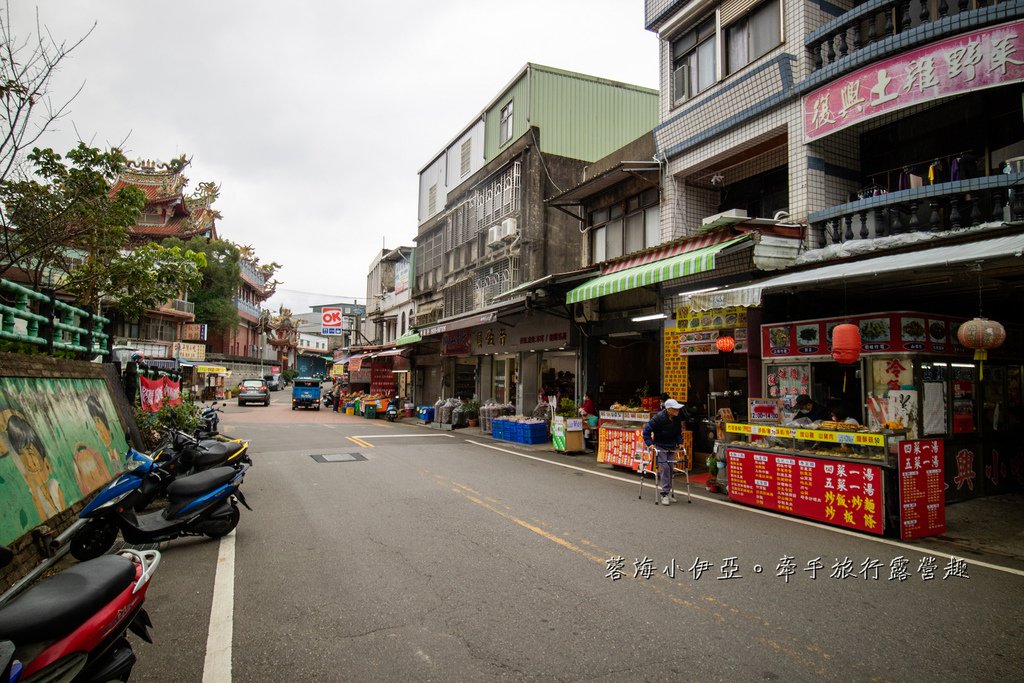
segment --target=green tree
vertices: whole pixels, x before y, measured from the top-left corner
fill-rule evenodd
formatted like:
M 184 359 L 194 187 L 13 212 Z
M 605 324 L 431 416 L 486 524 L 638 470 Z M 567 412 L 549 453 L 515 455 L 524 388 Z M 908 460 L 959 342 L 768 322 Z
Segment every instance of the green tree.
M 209 240 L 195 236 L 186 243 L 176 238 L 167 239 L 162 243 L 166 246 L 175 246 L 205 255 L 206 263 L 202 276 L 201 287 L 189 291 L 189 299 L 194 303 L 196 320 L 206 323 L 215 331 L 224 332 L 239 326 L 239 316 L 235 300 L 242 285 L 239 247 L 227 240 Z
M 104 299 L 129 319 L 137 319 L 148 309 L 154 309 L 184 292 L 193 290 L 200 285 L 206 262 L 206 255 L 175 246 L 169 247 L 155 243 L 148 243 L 134 250 L 120 253 L 105 264 L 89 262 L 81 269 L 89 269 L 93 275 L 88 279 L 91 294 L 97 297 L 95 302 L 83 301 L 84 307 Z M 78 269 L 72 272 L 73 282 Z

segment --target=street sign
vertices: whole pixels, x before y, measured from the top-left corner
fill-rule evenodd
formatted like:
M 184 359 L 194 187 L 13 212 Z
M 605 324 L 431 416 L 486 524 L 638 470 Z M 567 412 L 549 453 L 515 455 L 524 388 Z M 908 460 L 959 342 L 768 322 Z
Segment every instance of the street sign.
M 321 334 L 326 336 L 343 334 L 343 316 L 341 308 L 321 308 L 322 330 Z

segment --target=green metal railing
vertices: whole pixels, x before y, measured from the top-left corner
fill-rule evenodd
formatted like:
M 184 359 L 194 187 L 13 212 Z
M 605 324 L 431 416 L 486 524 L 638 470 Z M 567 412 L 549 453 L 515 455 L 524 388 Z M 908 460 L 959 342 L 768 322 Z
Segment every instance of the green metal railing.
M 9 292 L 14 298 L 14 306 L 0 303 L 0 315 L 2 319 L 0 326 L 0 339 L 29 343 L 44 348 L 48 354 L 58 350 L 101 355 L 109 358 L 111 339 L 105 330 L 110 323 L 109 319 L 75 307 L 57 299 L 52 295 L 45 294 L 4 279 L 0 279 L 0 291 Z M 25 332 L 15 331 L 17 320 L 25 321 Z M 35 301 L 38 313 L 31 310 Z

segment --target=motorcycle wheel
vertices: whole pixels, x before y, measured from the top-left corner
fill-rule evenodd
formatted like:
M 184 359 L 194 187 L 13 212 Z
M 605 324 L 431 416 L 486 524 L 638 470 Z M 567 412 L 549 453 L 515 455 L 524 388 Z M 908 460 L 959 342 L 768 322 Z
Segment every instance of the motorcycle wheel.
M 240 520 L 240 512 L 237 505 L 232 505 L 230 515 L 224 518 L 214 520 L 210 520 L 203 522 L 202 530 L 203 534 L 210 538 L 219 538 L 228 534 L 236 527 Z
M 70 554 L 79 561 L 85 561 L 99 557 L 112 547 L 117 537 L 117 528 L 108 521 L 92 521 L 81 528 L 72 538 L 70 544 Z

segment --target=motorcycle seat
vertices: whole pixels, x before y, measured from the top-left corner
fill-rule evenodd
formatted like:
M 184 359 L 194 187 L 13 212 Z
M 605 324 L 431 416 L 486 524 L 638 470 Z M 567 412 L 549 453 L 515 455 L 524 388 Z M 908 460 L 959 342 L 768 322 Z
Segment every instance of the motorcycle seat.
M 62 572 L 46 579 L 16 598 L 0 610 L 0 640 L 10 640 L 18 645 L 50 641 L 64 637 L 83 624 L 134 582 L 136 575 L 135 565 L 131 559 L 118 555 L 106 555 L 89 561 L 73 565 Z
M 193 462 L 193 466 L 198 469 L 202 469 L 227 460 L 245 447 L 245 443 L 235 442 L 214 442 L 207 445 L 206 443 L 201 444 L 201 448 L 194 457 Z
M 175 480 L 167 488 L 167 496 L 171 499 L 184 499 L 193 498 L 210 491 L 232 480 L 237 473 L 235 468 L 227 466 L 212 469 Z

